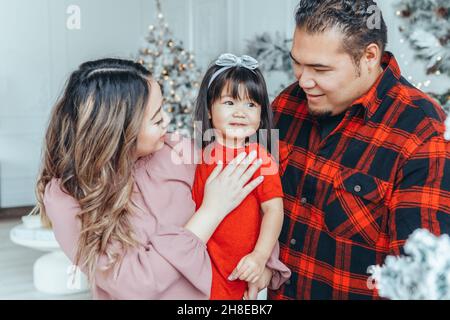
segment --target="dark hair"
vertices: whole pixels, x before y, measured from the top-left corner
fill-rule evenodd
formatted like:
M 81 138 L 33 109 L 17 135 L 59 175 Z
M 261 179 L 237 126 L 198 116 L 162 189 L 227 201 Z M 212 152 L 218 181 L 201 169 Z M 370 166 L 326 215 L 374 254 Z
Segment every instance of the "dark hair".
M 209 118 L 208 114 L 211 110 L 212 105 L 221 97 L 223 89 L 229 86 L 231 92 L 229 92 L 233 99 L 241 100 L 247 97 L 261 106 L 261 124 L 256 133 L 259 138 L 259 131 L 263 129 L 267 130 L 267 136 L 266 141 L 259 141 L 270 153 L 271 141 L 271 134 L 273 127 L 273 114 L 268 95 L 266 83 L 260 69 L 250 70 L 244 67 L 233 67 L 219 74 L 214 80 L 208 89 L 209 82 L 214 73 L 222 67 L 213 64 L 208 69 L 202 81 L 196 103 L 194 114 L 194 121 L 203 123 L 201 128 L 195 127 L 195 133 L 197 142 L 202 141 L 201 147 L 205 147 L 210 143 L 207 141 L 203 141 L 204 133 L 208 130 L 212 129 L 212 122 Z M 239 96 L 239 90 L 240 84 L 244 86 L 246 93 L 246 97 Z
M 356 65 L 358 65 L 365 49 L 370 43 L 377 43 L 383 53 L 387 44 L 387 28 L 381 12 L 375 1 L 371 0 L 300 0 L 296 14 L 296 24 L 298 28 L 302 28 L 307 32 L 313 34 L 323 32 L 336 26 L 344 35 L 343 49 L 352 57 Z M 379 28 L 373 28 L 369 27 L 369 20 L 374 13 L 375 8 L 379 14 L 380 22 Z

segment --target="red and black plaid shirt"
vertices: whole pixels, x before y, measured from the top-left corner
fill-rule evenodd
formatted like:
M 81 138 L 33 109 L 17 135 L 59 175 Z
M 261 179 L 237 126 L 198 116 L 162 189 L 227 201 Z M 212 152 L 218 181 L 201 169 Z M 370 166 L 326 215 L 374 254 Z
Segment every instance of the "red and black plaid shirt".
M 317 120 L 308 114 L 306 95 L 297 83 L 290 86 L 276 98 L 273 104 L 276 126 L 280 131 L 280 164 L 284 194 L 285 218 L 280 238 L 280 258 L 292 271 L 291 279 L 278 290 L 269 293 L 270 299 L 378 299 L 377 291 L 368 288 L 367 267 L 383 263 L 386 255 L 400 255 L 406 238 L 417 228 L 426 228 L 435 234 L 450 233 L 450 143 L 443 139 L 445 113 L 433 100 L 410 84 L 401 76 L 398 64 L 391 53 L 386 53 L 382 60 L 384 72 L 368 93 L 354 102 L 346 112 L 344 120 L 321 142 Z

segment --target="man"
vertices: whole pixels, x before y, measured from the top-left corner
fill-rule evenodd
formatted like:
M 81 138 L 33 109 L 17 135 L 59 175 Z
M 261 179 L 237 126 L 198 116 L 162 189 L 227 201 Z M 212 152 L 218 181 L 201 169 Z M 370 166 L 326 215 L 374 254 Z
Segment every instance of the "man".
M 301 0 L 296 15 L 296 26 L 291 54 L 294 70 L 298 81 L 283 91 L 273 103 L 276 124 L 280 132 L 280 163 L 284 193 L 285 220 L 280 238 L 281 251 L 280 258 L 292 271 L 291 279 L 278 290 L 269 292 L 270 299 L 379 299 L 378 292 L 368 284 L 367 267 L 383 263 L 386 255 L 399 255 L 408 236 L 417 228 L 425 228 L 437 235 L 450 232 L 450 144 L 443 139 L 445 113 L 433 100 L 405 80 L 393 55 L 385 50 L 387 39 L 387 28 L 376 3 L 370 0 Z M 369 19 L 381 19 L 376 23 L 370 23 Z

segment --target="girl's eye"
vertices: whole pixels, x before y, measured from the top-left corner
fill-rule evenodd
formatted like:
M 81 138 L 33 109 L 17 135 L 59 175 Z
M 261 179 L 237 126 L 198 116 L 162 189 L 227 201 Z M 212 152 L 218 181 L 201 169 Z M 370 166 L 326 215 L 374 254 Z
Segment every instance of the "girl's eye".
M 250 103 L 246 105 L 251 108 L 256 107 L 256 104 L 252 103 Z
M 227 105 L 231 106 L 234 105 L 233 101 L 226 101 L 222 104 Z

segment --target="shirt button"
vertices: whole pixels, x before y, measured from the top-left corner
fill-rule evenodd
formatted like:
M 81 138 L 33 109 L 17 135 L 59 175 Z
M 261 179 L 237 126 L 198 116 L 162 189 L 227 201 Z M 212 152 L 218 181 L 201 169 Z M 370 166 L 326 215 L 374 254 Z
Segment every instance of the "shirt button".
M 296 239 L 291 239 L 290 243 L 292 244 L 290 245 L 295 245 L 296 243 Z
M 301 199 L 301 203 L 304 204 L 308 203 L 307 202 L 307 198 L 305 197 L 304 197 Z
M 356 185 L 354 188 L 354 191 L 358 193 L 361 191 L 361 186 L 360 185 Z
M 288 279 L 285 283 L 286 285 L 290 285 L 291 283 L 290 279 L 289 281 Z

